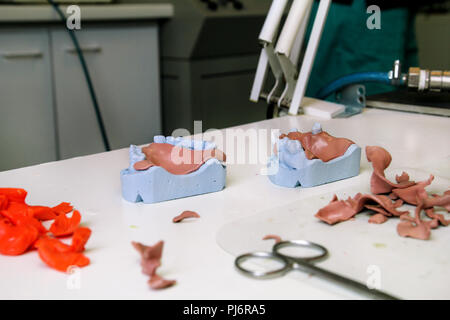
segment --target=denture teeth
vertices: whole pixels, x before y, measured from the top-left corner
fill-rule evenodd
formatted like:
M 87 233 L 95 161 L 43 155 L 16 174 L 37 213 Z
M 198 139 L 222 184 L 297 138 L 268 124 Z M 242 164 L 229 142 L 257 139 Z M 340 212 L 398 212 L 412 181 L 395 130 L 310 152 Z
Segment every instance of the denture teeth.
M 189 139 L 184 139 L 186 140 L 181 140 L 178 142 L 177 140 L 177 145 L 184 148 L 191 149 L 193 148 L 193 141 Z
M 158 136 L 154 136 L 154 142 L 157 143 L 164 143 L 166 142 L 166 138 L 165 137 L 161 135 L 156 135 Z
M 193 144 L 193 149 L 196 150 L 204 150 L 204 145 L 205 145 L 204 141 L 196 140 L 194 140 L 192 146 Z
M 321 132 L 322 132 L 322 128 L 320 123 L 316 122 L 316 124 L 315 122 L 312 128 L 312 134 L 317 134 Z
M 299 141 L 297 140 L 288 140 L 286 144 L 286 150 L 291 154 L 295 154 L 299 152 L 301 147 Z
M 173 136 L 169 136 L 167 137 L 166 138 L 166 143 L 173 145 L 175 144 L 175 138 Z
M 206 141 L 204 146 L 204 150 L 211 150 L 216 148 L 216 144 L 213 142 Z

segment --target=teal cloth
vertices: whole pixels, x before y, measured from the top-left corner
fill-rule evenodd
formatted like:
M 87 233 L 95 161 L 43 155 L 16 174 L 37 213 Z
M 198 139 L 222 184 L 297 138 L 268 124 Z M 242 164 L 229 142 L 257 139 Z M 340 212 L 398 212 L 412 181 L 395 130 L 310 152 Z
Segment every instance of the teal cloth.
M 402 70 L 405 72 L 409 66 L 417 66 L 417 47 L 415 39 L 414 22 L 414 15 L 406 8 L 398 8 L 385 10 L 381 9 L 381 29 L 367 29 L 366 22 L 370 14 L 366 13 L 367 8 L 365 0 L 354 0 L 352 5 L 347 5 L 332 3 L 326 22 L 305 95 L 314 97 L 323 86 L 340 77 L 357 72 L 386 72 L 391 70 L 394 60 L 399 59 L 402 63 Z M 366 84 L 366 91 L 367 95 L 391 91 L 395 88 L 387 84 Z M 307 32 L 308 38 L 318 5 L 315 0 Z M 334 95 L 327 99 L 334 100 Z

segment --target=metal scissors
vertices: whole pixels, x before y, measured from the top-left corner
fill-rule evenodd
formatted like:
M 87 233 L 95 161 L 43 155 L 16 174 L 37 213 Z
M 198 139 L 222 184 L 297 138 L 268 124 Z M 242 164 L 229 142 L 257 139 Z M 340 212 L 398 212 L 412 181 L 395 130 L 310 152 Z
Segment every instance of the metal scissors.
M 394 300 L 399 299 L 379 290 L 369 288 L 365 285 L 361 283 L 315 266 L 311 262 L 325 258 L 328 254 L 328 250 L 324 247 L 318 244 L 304 240 L 291 240 L 277 243 L 273 246 L 272 252 L 256 252 L 244 254 L 237 257 L 235 261 L 236 268 L 245 275 L 254 278 L 270 278 L 283 275 L 289 271 L 296 269 L 310 272 L 337 282 L 349 288 L 357 291 L 373 299 Z M 243 267 L 243 263 L 250 258 L 257 258 L 275 261 L 281 263 L 281 267 L 268 271 L 257 271 L 248 269 Z M 287 247 L 300 247 L 312 250 L 315 254 L 305 257 L 292 256 L 281 253 L 281 249 Z

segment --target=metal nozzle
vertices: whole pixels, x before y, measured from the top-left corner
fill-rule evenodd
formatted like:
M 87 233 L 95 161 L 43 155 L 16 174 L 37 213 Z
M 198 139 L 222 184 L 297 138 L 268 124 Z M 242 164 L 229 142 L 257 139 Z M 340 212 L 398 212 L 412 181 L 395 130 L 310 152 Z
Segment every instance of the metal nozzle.
M 446 92 L 450 91 L 450 71 L 446 71 L 436 70 L 431 71 L 426 69 L 421 69 L 417 67 L 410 67 L 407 77 L 407 83 L 408 89 L 416 90 L 420 92 L 425 92 L 429 91 L 438 92 Z

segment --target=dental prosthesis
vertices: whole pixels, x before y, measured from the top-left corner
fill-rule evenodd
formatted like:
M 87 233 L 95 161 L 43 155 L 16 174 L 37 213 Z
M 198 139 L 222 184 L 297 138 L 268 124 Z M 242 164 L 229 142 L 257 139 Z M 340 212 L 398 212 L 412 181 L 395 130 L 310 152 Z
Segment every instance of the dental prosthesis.
M 268 164 L 269 179 L 275 184 L 280 186 L 293 188 L 298 186 L 305 187 L 312 187 L 352 177 L 358 175 L 360 168 L 361 148 L 349 139 L 334 137 L 323 131 L 319 123 L 315 123 L 311 132 L 301 133 L 296 129 L 291 130 L 288 134 L 282 134 L 277 140 L 274 145 L 273 152 Z
M 142 149 L 134 145 L 129 146 L 129 167 L 120 172 L 121 177 L 122 195 L 125 200 L 132 202 L 152 203 L 220 191 L 225 187 L 226 170 L 225 161 L 225 155 L 211 142 L 161 136 L 154 136 L 154 142 Z

